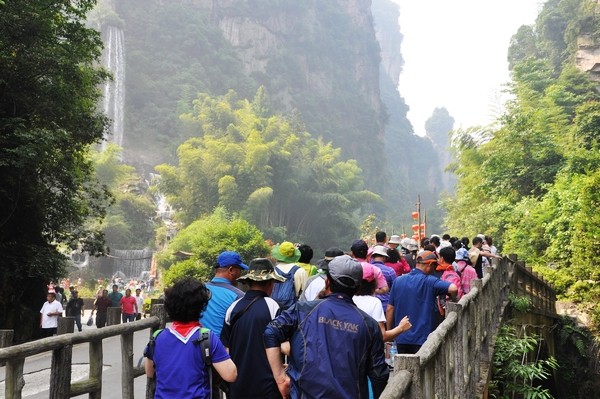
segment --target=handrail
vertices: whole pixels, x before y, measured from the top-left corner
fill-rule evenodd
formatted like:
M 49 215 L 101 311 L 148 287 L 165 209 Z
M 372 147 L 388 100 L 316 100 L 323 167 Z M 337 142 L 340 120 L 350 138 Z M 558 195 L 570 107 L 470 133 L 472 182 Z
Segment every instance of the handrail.
M 509 258 L 504 258 L 492 267 L 488 267 L 482 280 L 473 280 L 471 291 L 457 303 L 449 303 L 445 320 L 429 336 L 416 355 L 396 354 L 394 361 L 395 369 L 381 398 L 386 399 L 445 397 L 481 397 L 489 375 L 489 366 L 493 352 L 493 340 L 499 328 L 510 291 L 530 297 L 535 310 L 555 317 L 555 294 L 553 288 L 535 273 L 516 260 L 516 255 Z
M 102 395 L 103 352 L 102 347 L 104 339 L 116 336 L 121 336 L 121 363 L 122 398 L 129 399 L 134 399 L 133 384 L 134 378 L 144 375 L 143 367 L 133 367 L 133 332 L 150 329 L 150 334 L 158 328 L 164 328 L 166 321 L 166 313 L 163 305 L 153 305 L 150 318 L 133 322 L 109 326 L 95 330 L 89 330 L 73 335 L 73 320 L 69 318 L 61 318 L 59 324 L 59 331 L 64 324 L 70 333 L 55 336 L 0 349 L 0 361 L 6 361 L 5 382 L 5 397 L 13 399 L 21 399 L 24 385 L 23 370 L 25 358 L 47 352 L 52 351 L 52 358 L 50 391 L 49 398 L 54 399 L 64 399 L 88 393 L 91 399 L 101 399 Z M 71 382 L 71 360 L 73 344 L 89 343 L 89 377 L 83 381 Z M 146 397 L 153 397 L 154 391 L 154 381 L 148 379 Z
M 493 266 L 486 268 L 484 278 L 473 280 L 471 291 L 457 303 L 448 302 L 445 320 L 430 335 L 416 355 L 399 354 L 394 357 L 395 369 L 381 398 L 386 399 L 444 397 L 480 397 L 489 376 L 489 364 L 493 355 L 493 341 L 501 323 L 509 292 L 527 296 L 531 299 L 534 311 L 543 316 L 556 317 L 555 305 L 556 295 L 550 284 L 511 255 Z M 5 397 L 20 399 L 23 386 L 23 367 L 25 358 L 42 353 L 53 351 L 52 361 L 50 399 L 62 399 L 89 393 L 90 399 L 100 399 L 102 395 L 102 343 L 105 338 L 121 335 L 121 362 L 122 398 L 133 399 L 133 379 L 144 374 L 143 368 L 133 366 L 133 332 L 149 329 L 164 328 L 166 321 L 165 305 L 153 305 L 151 317 L 135 322 L 109 326 L 101 329 L 85 331 L 77 334 L 65 334 L 0 349 L 0 363 L 6 362 Z M 71 384 L 71 357 L 72 345 L 89 342 L 90 371 L 88 379 Z M 147 379 L 146 399 L 154 396 L 155 380 Z

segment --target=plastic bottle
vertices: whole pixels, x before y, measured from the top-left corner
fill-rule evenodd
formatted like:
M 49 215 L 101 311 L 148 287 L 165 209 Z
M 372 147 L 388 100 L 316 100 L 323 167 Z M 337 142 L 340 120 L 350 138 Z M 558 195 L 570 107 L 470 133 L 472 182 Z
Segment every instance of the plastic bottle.
M 393 369 L 395 365 L 395 356 L 397 353 L 397 349 L 396 344 L 395 342 L 391 343 L 391 344 L 389 352 L 390 356 L 390 365 Z

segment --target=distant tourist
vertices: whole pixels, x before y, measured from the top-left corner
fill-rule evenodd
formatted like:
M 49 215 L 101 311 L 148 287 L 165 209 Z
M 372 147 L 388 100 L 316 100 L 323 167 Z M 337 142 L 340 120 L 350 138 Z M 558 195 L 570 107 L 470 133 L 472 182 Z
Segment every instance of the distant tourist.
M 104 289 L 102 293 L 102 296 L 95 301 L 94 308 L 91 313 L 92 316 L 95 310 L 96 312 L 96 327 L 101 328 L 106 326 L 107 318 L 107 312 L 108 308 L 112 306 L 112 302 L 108 295 L 108 290 Z
M 42 331 L 42 337 L 49 337 L 56 334 L 58 325 L 58 318 L 62 315 L 63 309 L 61 304 L 56 299 L 56 294 L 53 292 L 49 292 L 47 295 L 47 300 L 44 304 L 40 311 L 40 327 Z
M 136 320 L 141 320 L 144 306 L 144 298 L 142 294 L 141 293 L 141 289 L 137 288 L 135 292 L 136 292 L 136 296 L 135 297 L 137 304 L 137 311 Z
M 123 323 L 135 321 L 135 317 L 138 312 L 137 302 L 135 298 L 131 296 L 131 289 L 128 288 L 124 297 L 121 298 L 120 302 L 122 313 L 122 321 Z
M 118 290 L 118 286 L 119 285 L 115 284 L 112 287 L 112 291 L 108 296 L 111 301 L 111 307 L 120 307 L 120 301 L 123 296 Z
M 68 301 L 66 309 L 66 316 L 74 318 L 79 332 L 82 332 L 82 327 L 81 318 L 84 312 L 84 304 L 83 299 L 79 298 L 77 290 L 73 291 L 71 299 Z

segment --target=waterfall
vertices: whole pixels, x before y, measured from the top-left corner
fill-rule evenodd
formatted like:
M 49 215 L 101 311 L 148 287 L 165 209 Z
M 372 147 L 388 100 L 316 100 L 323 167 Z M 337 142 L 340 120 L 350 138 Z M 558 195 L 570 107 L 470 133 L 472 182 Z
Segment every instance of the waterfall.
M 110 25 L 103 28 L 103 37 L 105 46 L 103 54 L 103 64 L 105 68 L 111 72 L 114 80 L 105 82 L 103 89 L 103 111 L 111 120 L 111 126 L 110 133 L 113 137 L 106 137 L 102 145 L 103 151 L 108 141 L 113 142 L 123 148 L 123 132 L 124 120 L 123 113 L 124 109 L 125 87 L 125 83 L 124 34 L 122 28 Z
M 141 275 L 142 271 L 148 271 L 150 270 L 153 253 L 151 249 L 146 248 L 141 250 L 122 250 L 116 249 L 111 251 L 110 257 L 113 261 L 113 274 L 120 272 L 129 278 L 137 278 Z

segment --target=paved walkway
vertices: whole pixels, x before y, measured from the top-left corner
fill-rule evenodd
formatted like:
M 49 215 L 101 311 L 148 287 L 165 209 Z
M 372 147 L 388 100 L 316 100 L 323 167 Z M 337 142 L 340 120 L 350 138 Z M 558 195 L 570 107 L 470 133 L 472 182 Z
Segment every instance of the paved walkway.
M 103 340 L 103 359 L 104 369 L 103 373 L 102 394 L 102 399 L 121 399 L 121 348 L 120 337 L 117 336 Z M 51 353 L 46 353 L 26 358 L 24 366 L 24 378 L 26 383 L 23 389 L 23 398 L 42 399 L 48 398 L 49 392 Z M 72 382 L 87 378 L 89 369 L 89 360 L 88 343 L 73 346 L 72 356 Z M 138 362 L 148 341 L 148 330 L 136 332 L 134 336 L 134 366 Z M 145 398 L 146 376 L 141 376 L 134 380 L 135 398 Z M 0 399 L 5 398 L 5 389 L 4 385 L 5 375 L 5 367 L 0 367 Z M 89 317 L 91 311 L 87 309 L 81 323 L 85 323 Z M 95 325 L 89 326 L 83 324 L 83 330 L 96 329 Z M 88 398 L 87 394 L 76 398 Z M 76 325 L 74 334 L 78 334 Z

